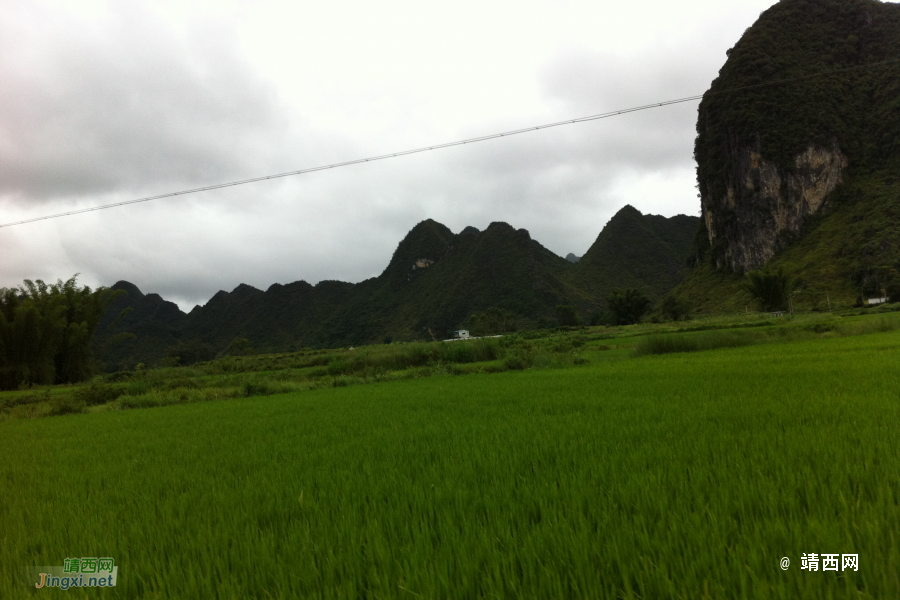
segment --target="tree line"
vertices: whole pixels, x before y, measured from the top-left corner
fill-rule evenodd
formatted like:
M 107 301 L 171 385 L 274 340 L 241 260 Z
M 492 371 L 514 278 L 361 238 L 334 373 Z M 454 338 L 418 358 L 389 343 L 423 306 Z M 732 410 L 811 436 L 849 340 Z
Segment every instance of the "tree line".
M 78 286 L 76 275 L 66 281 L 48 284 L 41 280 L 25 280 L 22 286 L 10 289 L 0 287 L 0 389 L 7 390 L 39 385 L 81 382 L 90 378 L 99 370 L 95 358 L 98 343 L 114 343 L 132 334 L 120 334 L 103 342 L 97 340 L 94 335 L 98 325 L 111 301 L 123 292 L 101 287 L 94 290 L 87 286 Z

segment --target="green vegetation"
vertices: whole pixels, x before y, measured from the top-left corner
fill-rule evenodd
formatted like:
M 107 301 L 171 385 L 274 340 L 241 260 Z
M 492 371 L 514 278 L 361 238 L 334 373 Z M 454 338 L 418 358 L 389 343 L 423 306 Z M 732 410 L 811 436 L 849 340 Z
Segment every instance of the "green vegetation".
M 575 314 L 566 314 L 563 323 L 595 322 L 604 309 L 604 297 L 616 286 L 646 289 L 654 299 L 666 293 L 680 276 L 698 218 L 644 215 L 628 205 L 612 218 L 582 261 L 575 265 L 544 248 L 523 229 L 517 230 L 505 223 L 492 223 L 484 232 L 470 227 L 457 234 L 431 219 L 420 223 L 402 240 L 382 275 L 356 284 L 325 281 L 314 286 L 302 281 L 286 285 L 274 284 L 266 292 L 242 284 L 230 292 L 218 292 L 207 304 L 186 314 L 154 294 L 145 295 L 129 282 L 119 282 L 112 287 L 128 292 L 112 304 L 107 319 L 132 306 L 134 310 L 113 329 L 134 334 L 135 338 L 103 355 L 107 371 L 132 369 L 137 363 L 159 364 L 165 357 L 180 364 L 234 353 L 229 348 L 235 339 L 244 339 L 257 351 L 268 353 L 378 343 L 384 341 L 417 342 L 445 339 L 456 329 L 467 328 L 481 336 L 552 327 L 560 322 L 557 306 L 570 306 Z M 207 356 L 199 357 L 190 345 L 208 344 Z
M 769 261 L 766 267 L 769 271 L 783 270 L 795 277 L 794 310 L 809 311 L 843 310 L 852 307 L 861 299 L 880 296 L 883 288 L 889 296 L 896 292 L 900 279 L 895 274 L 900 262 L 900 213 L 898 199 L 900 180 L 888 170 L 875 172 L 865 178 L 855 177 L 837 188 L 829 199 L 829 211 L 812 219 L 803 235 Z M 691 270 L 684 280 L 672 292 L 686 299 L 694 308 L 695 314 L 710 315 L 739 311 L 756 304 L 744 287 L 744 278 L 740 275 L 717 270 L 707 261 Z
M 255 349 L 250 341 L 246 338 L 238 337 L 233 340 L 225 352 L 226 355 L 235 356 L 242 356 L 254 354 Z
M 571 265 L 504 222 L 455 234 L 433 220 L 421 223 L 401 242 L 384 274 L 359 284 L 299 282 L 262 291 L 242 285 L 189 314 L 122 281 L 127 298 L 66 284 L 29 284 L 0 298 L 0 378 L 11 391 L 0 393 L 0 524 L 0 598 L 28 596 L 17 569 L 31 565 L 58 565 L 69 556 L 113 556 L 120 568 L 118 589 L 102 593 L 130 598 L 680 598 L 900 598 L 900 465 L 898 454 L 900 305 L 864 308 L 866 297 L 900 297 L 900 235 L 896 180 L 900 142 L 900 81 L 890 69 L 863 69 L 728 95 L 723 90 L 898 57 L 900 22 L 898 7 L 869 0 L 784 0 L 771 7 L 739 42 L 700 108 L 696 154 L 703 195 L 725 198 L 737 149 L 756 148 L 789 174 L 794 156 L 812 143 L 839 147 L 851 159 L 844 183 L 763 271 L 729 275 L 711 267 L 717 251 L 695 219 L 647 217 L 628 206 L 613 218 L 581 261 Z M 46 385 L 90 376 L 90 335 L 109 301 L 102 332 L 130 305 L 118 331 L 137 336 L 105 359 L 120 370 L 79 385 Z M 801 553 L 858 553 L 860 571 L 802 571 Z M 504 337 L 447 343 L 431 342 L 466 324 L 481 336 L 516 331 Z M 675 290 L 686 251 L 694 239 L 694 270 Z M 789 298 L 804 314 L 781 317 L 749 311 L 782 309 Z M 379 340 L 397 343 L 322 350 Z M 584 320 L 618 326 L 582 328 Z M 653 322 L 643 318 L 657 300 Z
M 576 327 L 582 325 L 582 320 L 573 306 L 569 305 L 561 305 L 556 308 L 557 321 L 560 327 Z
M 765 321 L 747 331 L 795 331 L 797 336 L 770 334 L 770 343 L 687 354 L 634 357 L 631 349 L 599 350 L 636 342 L 626 336 L 663 327 L 646 324 L 608 331 L 606 340 L 586 338 L 581 350 L 592 362 L 581 367 L 408 380 L 179 406 L 149 411 L 126 410 L 0 423 L 3 541 L 0 545 L 0 597 L 28 597 L 17 569 L 29 565 L 59 565 L 68 556 L 113 556 L 120 568 L 118 588 L 97 594 L 129 598 L 447 598 L 451 597 L 634 598 L 891 598 L 900 596 L 900 555 L 894 534 L 900 526 L 900 466 L 897 449 L 900 331 L 847 336 L 894 327 L 896 315 Z M 801 553 L 858 553 L 859 572 L 800 571 Z M 327 370 L 336 356 L 310 353 L 303 356 L 239 357 L 208 364 L 255 362 L 257 367 L 319 359 Z M 198 366 L 162 370 L 175 390 L 177 374 L 218 378 Z M 124 377 L 103 385 L 136 385 Z M 791 559 L 789 571 L 780 569 L 781 556 Z M 360 364 L 386 360 L 374 354 Z M 669 325 L 684 330 L 703 323 Z M 402 352 L 397 344 L 378 352 Z
M 787 173 L 796 168 L 794 158 L 811 144 L 829 148 L 836 142 L 854 165 L 859 165 L 862 171 L 886 166 L 900 155 L 900 64 L 864 69 L 849 68 L 900 58 L 900 12 L 896 5 L 870 0 L 785 0 L 771 6 L 728 53 L 729 58 L 700 104 L 695 153 L 702 192 L 712 198 L 725 198 L 737 148 L 756 148 Z M 790 84 L 743 89 L 739 94 L 725 91 L 790 78 L 800 78 Z M 840 69 L 844 72 L 811 78 L 813 74 Z
M 854 335 L 893 330 L 900 321 L 898 304 L 844 311 L 841 315 L 810 313 L 773 320 L 768 313 L 753 313 L 661 323 L 651 321 L 626 326 L 527 331 L 501 337 L 444 343 L 401 343 L 332 350 L 306 350 L 290 353 L 258 355 L 227 355 L 219 359 L 190 365 L 166 359 L 160 368 L 123 371 L 96 377 L 90 384 L 32 388 L 0 395 L 0 420 L 137 408 L 317 390 L 435 376 L 492 373 L 529 369 L 566 368 L 624 356 L 622 352 L 634 350 L 637 355 L 686 352 L 756 344 Z
M 214 350 L 209 344 L 196 340 L 182 341 L 166 350 L 168 366 L 189 365 L 199 362 L 209 361 L 214 358 L 215 354 Z M 233 349 L 234 342 L 229 346 L 229 350 Z
M 287 354 L 228 356 L 211 362 L 193 363 L 174 361 L 161 368 L 118 372 L 95 378 L 90 385 L 26 390 L 0 397 L 0 420 L 158 406 L 253 396 L 259 396 L 450 374 L 492 373 L 531 368 L 567 367 L 586 363 L 580 351 L 588 339 L 581 330 L 532 332 L 526 334 L 446 343 L 405 343 L 336 350 L 306 350 Z
M 746 274 L 745 288 L 757 302 L 761 311 L 773 311 L 787 309 L 794 280 L 780 268 L 775 271 L 765 270 L 751 271 Z
M 685 299 L 674 294 L 668 294 L 660 304 L 660 311 L 663 317 L 671 321 L 678 321 L 690 317 L 691 308 L 689 302 Z
M 591 297 L 604 299 L 615 288 L 627 288 L 642 289 L 655 300 L 663 296 L 677 284 L 685 273 L 686 262 L 699 221 L 697 217 L 681 215 L 669 218 L 653 215 L 644 215 L 630 205 L 626 205 L 610 219 L 598 236 L 595 242 L 573 269 L 567 275 L 567 280 Z
M 494 307 L 492 307 L 481 313 L 472 316 L 467 323 L 472 335 L 479 336 L 485 336 L 498 335 L 516 331 L 519 326 L 516 315 L 509 311 Z
M 693 352 L 766 343 L 781 343 L 806 340 L 821 337 L 854 336 L 880 332 L 897 331 L 900 327 L 900 316 L 878 316 L 861 321 L 854 321 L 839 323 L 832 320 L 821 320 L 789 326 L 746 329 L 706 331 L 692 334 L 672 334 L 652 335 L 639 338 L 635 346 L 636 355 L 661 354 L 684 352 Z
M 765 332 L 751 331 L 715 331 L 703 332 L 691 335 L 681 334 L 673 334 L 649 336 L 640 339 L 635 348 L 635 353 L 640 356 L 654 354 L 666 354 L 682 352 L 692 352 L 747 346 L 766 338 Z
M 87 287 L 78 287 L 75 276 L 64 282 L 60 280 L 55 284 L 26 280 L 19 289 L 0 289 L 0 389 L 14 389 L 20 386 L 78 382 L 89 378 L 95 373 L 94 348 L 104 337 L 95 339 L 95 330 L 116 292 L 103 288 L 94 291 Z
M 771 6 L 728 52 L 729 58 L 700 104 L 695 150 L 704 214 L 717 224 L 713 246 L 702 222 L 692 251 L 695 268 L 674 291 L 704 315 L 744 308 L 751 299 L 740 287 L 740 275 L 714 274 L 716 264 L 726 269 L 728 251 L 763 252 L 763 246 L 753 234 L 756 230 L 772 231 L 781 214 L 774 196 L 746 184 L 749 149 L 775 164 L 785 182 L 797 173 L 796 157 L 812 145 L 822 149 L 839 149 L 849 163 L 842 170 L 842 182 L 814 215 L 806 216 L 799 232 L 782 231 L 774 244 L 781 251 L 765 265 L 773 271 L 782 268 L 796 277 L 800 292 L 793 298 L 794 305 L 808 311 L 850 306 L 899 285 L 900 247 L 897 174 L 900 162 L 900 63 L 866 67 L 880 62 L 900 60 L 900 8 L 897 4 L 872 0 L 784 0 Z M 790 84 L 762 85 L 790 78 Z
M 613 289 L 607 297 L 607 322 L 611 325 L 627 325 L 639 323 L 650 307 L 651 301 L 639 290 L 629 288 L 624 290 Z

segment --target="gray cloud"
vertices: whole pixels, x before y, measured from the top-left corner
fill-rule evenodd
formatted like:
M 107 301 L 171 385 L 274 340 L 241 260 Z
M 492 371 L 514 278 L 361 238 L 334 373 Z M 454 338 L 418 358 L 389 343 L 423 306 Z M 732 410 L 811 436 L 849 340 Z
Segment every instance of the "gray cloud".
M 584 252 L 610 217 L 628 200 L 646 212 L 697 214 L 697 203 L 693 186 L 693 157 L 697 101 L 597 121 L 527 134 L 466 149 L 448 157 L 449 170 L 466 183 L 441 182 L 464 198 L 468 216 L 484 223 L 491 218 L 501 218 L 530 229 L 534 237 L 558 253 Z M 665 40 L 644 51 L 630 54 L 603 53 L 580 47 L 563 47 L 550 59 L 540 74 L 541 89 L 554 118 L 579 117 L 695 95 L 705 91 L 725 60 L 725 49 L 733 45 L 735 32 L 747 24 L 719 20 Z M 517 120 L 489 124 L 472 133 L 516 128 L 527 124 Z M 655 186 L 654 197 L 622 197 L 621 188 L 642 189 Z
M 237 55 L 232 33 L 225 29 L 202 28 L 180 37 L 135 3 L 114 3 L 111 18 L 100 27 L 77 26 L 46 5 L 21 3 L 0 19 L 0 80 L 5 81 L 1 93 L 0 194 L 14 195 L 36 204 L 60 196 L 81 196 L 124 189 L 139 190 L 218 181 L 259 172 L 271 154 L 283 150 L 288 125 L 271 86 L 255 74 Z
M 692 152 L 696 104 L 687 104 L 431 153 L 0 230 L 0 285 L 15 285 L 25 278 L 57 279 L 81 271 L 85 283 L 109 285 L 122 278 L 178 302 L 185 310 L 243 282 L 264 289 L 275 282 L 335 280 L 356 281 L 379 274 L 404 234 L 420 220 L 433 217 L 457 231 L 469 224 L 481 228 L 498 219 L 530 230 L 534 238 L 559 254 L 584 252 L 607 221 L 627 200 L 645 211 L 695 213 Z M 3 221 L 349 159 L 448 139 L 424 139 L 404 130 L 392 137 L 357 139 L 316 127 L 316 121 L 284 104 L 274 85 L 245 61 L 232 25 L 205 21 L 180 34 L 135 3 L 118 4 L 109 19 L 96 23 L 67 23 L 42 4 L 20 2 L 0 16 L 0 213 Z M 476 120 L 458 132 L 458 139 L 704 92 L 745 23 L 719 19 L 636 53 L 604 53 L 577 46 L 561 47 L 535 76 L 545 108 L 511 117 Z M 410 102 L 406 90 L 378 88 L 374 102 Z

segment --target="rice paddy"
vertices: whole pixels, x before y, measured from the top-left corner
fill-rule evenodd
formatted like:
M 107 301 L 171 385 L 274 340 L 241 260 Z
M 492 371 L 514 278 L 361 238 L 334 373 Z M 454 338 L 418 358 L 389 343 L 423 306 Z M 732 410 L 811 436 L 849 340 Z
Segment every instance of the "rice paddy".
M 613 358 L 558 368 L 429 377 L 146 409 L 0 422 L 0 598 L 75 597 L 178 598 L 900 598 L 900 433 L 900 332 L 874 326 L 874 333 L 744 345 L 686 353 L 603 353 Z M 62 564 L 66 557 L 113 557 L 120 570 L 115 589 L 36 589 L 21 578 L 21 567 Z M 858 570 L 801 570 L 802 554 L 858 554 Z

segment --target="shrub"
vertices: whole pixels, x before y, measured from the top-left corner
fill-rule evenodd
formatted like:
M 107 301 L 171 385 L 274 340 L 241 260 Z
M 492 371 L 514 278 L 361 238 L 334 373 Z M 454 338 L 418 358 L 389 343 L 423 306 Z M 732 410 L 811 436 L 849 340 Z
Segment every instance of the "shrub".
M 580 326 L 583 322 L 573 306 L 569 305 L 561 305 L 556 307 L 557 320 L 559 325 L 563 327 L 570 326 Z
M 639 356 L 646 355 L 702 351 L 722 348 L 739 347 L 753 344 L 755 339 L 745 332 L 712 331 L 694 335 L 676 334 L 648 336 L 640 339 L 635 346 L 635 354 Z
M 365 383 L 365 380 L 357 377 L 346 376 L 335 377 L 332 383 L 333 387 L 346 387 L 352 385 L 357 385 Z
M 900 319 L 884 317 L 879 317 L 878 319 L 870 318 L 855 322 L 838 326 L 837 331 L 844 336 L 851 336 L 894 331 L 900 328 Z
M 819 334 L 830 332 L 835 330 L 835 326 L 831 323 L 815 323 L 817 324 L 808 325 L 802 328 L 803 330 L 808 331 Z
M 628 288 L 624 290 L 613 289 L 607 297 L 607 323 L 611 325 L 627 325 L 639 323 L 641 319 L 650 308 L 651 302 L 640 290 Z
M 136 396 L 122 396 L 116 402 L 117 406 L 122 409 L 147 408 L 161 406 L 199 402 L 209 399 L 202 391 L 196 389 L 178 388 L 177 389 L 165 391 L 154 391 L 144 394 Z
M 133 396 L 124 396 L 117 400 L 117 404 L 120 409 L 148 408 L 163 405 L 159 393 L 152 392 L 150 393 Z
M 171 356 L 160 359 L 158 363 L 158 367 L 163 368 L 170 368 L 177 367 L 180 361 L 179 357 L 174 357 Z
M 474 314 L 469 320 L 469 327 L 475 335 L 481 336 L 488 335 L 493 335 L 516 331 L 518 328 L 518 316 L 509 311 L 495 307 L 491 307 L 481 314 Z
M 129 371 L 117 371 L 119 372 L 112 373 L 105 376 L 104 380 L 109 383 L 118 383 L 128 381 L 132 379 L 133 373 Z
M 514 350 L 510 351 L 504 359 L 503 362 L 504 367 L 508 370 L 523 370 L 532 367 L 534 363 L 534 353 L 527 348 L 517 348 Z
M 487 339 L 483 340 L 476 340 L 473 345 L 475 349 L 476 355 L 479 362 L 486 361 L 495 360 L 501 357 L 503 350 L 501 345 L 497 339 Z
M 4 398 L 0 398 L 0 410 L 7 409 L 17 406 L 36 404 L 44 402 L 48 403 L 52 400 L 48 389 L 37 393 L 13 396 L 8 396 Z
M 225 355 L 232 356 L 244 356 L 254 354 L 254 348 L 251 342 L 246 338 L 236 337 L 229 345 L 225 352 Z
M 349 362 L 342 358 L 335 357 L 330 360 L 327 367 L 327 374 L 334 376 L 345 374 L 351 370 Z
M 453 363 L 469 363 L 496 360 L 502 353 L 501 343 L 496 339 L 477 339 L 468 341 L 446 342 L 437 347 L 437 359 L 444 362 Z
M 104 404 L 114 401 L 119 397 L 126 393 L 125 388 L 121 386 L 98 383 L 93 383 L 75 391 L 73 395 L 76 402 L 81 402 L 88 406 Z
M 781 267 L 776 271 L 761 270 L 757 271 L 751 271 L 746 274 L 746 280 L 743 288 L 750 293 L 757 302 L 761 311 L 766 312 L 785 309 L 787 307 L 790 290 L 793 284 L 791 277 L 784 272 Z
M 154 388 L 150 381 L 143 380 L 134 380 L 125 385 L 125 395 L 135 396 L 150 392 Z
M 685 299 L 669 294 L 662 302 L 660 306 L 660 311 L 665 318 L 672 321 L 678 321 L 687 318 L 690 313 L 690 309 L 689 305 Z
M 267 382 L 255 381 L 245 381 L 241 389 L 242 391 L 242 395 L 246 397 L 271 395 L 278 392 L 273 390 L 271 386 Z
M 196 340 L 189 340 L 177 344 L 167 349 L 166 354 L 169 359 L 176 359 L 175 363 L 170 366 L 181 365 L 188 365 L 211 360 L 215 354 L 212 348 L 209 344 Z
M 177 377 L 166 381 L 160 388 L 164 390 L 172 390 L 180 388 L 198 389 L 200 387 L 197 381 L 191 378 L 185 377 Z
M 564 353 L 572 350 L 575 347 L 570 339 L 563 338 L 553 341 L 550 345 L 550 347 L 553 352 L 560 353 Z
M 85 412 L 86 406 L 84 402 L 76 399 L 69 395 L 68 395 L 51 402 L 51 408 L 48 416 L 56 416 L 81 413 Z
M 471 363 L 477 360 L 474 344 L 463 341 L 458 342 L 450 342 L 442 344 L 439 353 L 441 360 L 452 363 Z
M 393 358 L 399 362 L 391 363 L 400 368 L 405 368 L 411 366 L 422 366 L 428 363 L 432 358 L 431 350 L 435 347 L 428 344 L 410 344 L 402 347 L 399 353 L 393 354 Z M 389 363 L 382 366 L 388 367 Z
M 896 303 L 900 302 L 900 282 L 895 282 L 887 286 L 886 292 L 888 297 L 888 303 Z
M 332 359 L 332 357 L 325 355 L 320 354 L 312 357 L 305 361 L 304 361 L 298 366 L 303 367 L 320 367 L 327 366 Z

